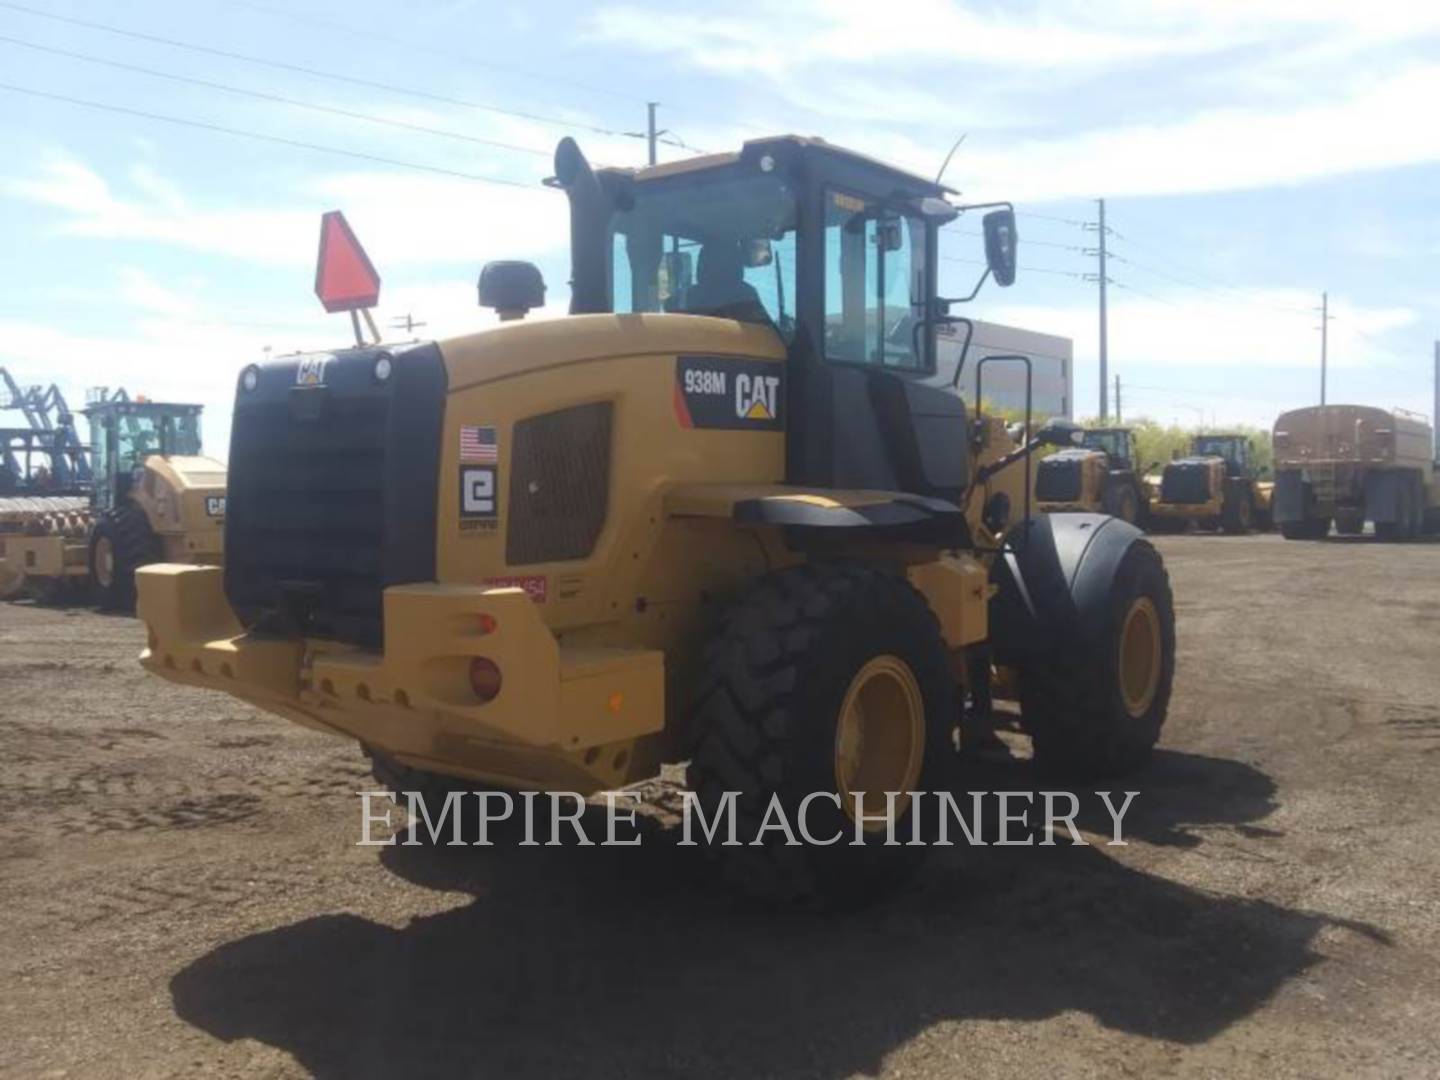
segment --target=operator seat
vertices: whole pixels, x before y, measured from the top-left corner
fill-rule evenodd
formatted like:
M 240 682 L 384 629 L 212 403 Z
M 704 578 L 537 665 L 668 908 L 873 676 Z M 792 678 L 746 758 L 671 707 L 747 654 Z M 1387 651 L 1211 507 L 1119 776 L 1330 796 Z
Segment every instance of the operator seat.
M 736 241 L 716 240 L 704 244 L 698 258 L 695 283 L 687 292 L 682 310 L 686 313 L 711 316 L 767 325 L 771 325 L 771 320 L 755 289 L 743 279 L 744 266 L 740 246 Z

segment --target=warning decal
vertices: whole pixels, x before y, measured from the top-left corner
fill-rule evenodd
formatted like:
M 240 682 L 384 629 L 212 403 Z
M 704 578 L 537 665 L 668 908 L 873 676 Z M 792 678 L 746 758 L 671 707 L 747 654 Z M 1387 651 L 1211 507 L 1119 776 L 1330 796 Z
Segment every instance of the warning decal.
M 677 359 L 674 405 L 678 421 L 684 428 L 772 431 L 783 431 L 784 387 L 784 368 L 782 363 L 725 357 L 682 356 Z

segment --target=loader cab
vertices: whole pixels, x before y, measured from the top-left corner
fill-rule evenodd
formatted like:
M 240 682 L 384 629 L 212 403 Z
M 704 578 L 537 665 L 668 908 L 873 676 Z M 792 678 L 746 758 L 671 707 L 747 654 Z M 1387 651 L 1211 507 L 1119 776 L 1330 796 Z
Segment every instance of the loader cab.
M 571 200 L 572 312 L 675 313 L 734 319 L 769 327 L 785 345 L 784 399 L 787 483 L 804 486 L 879 489 L 959 500 L 971 477 L 966 406 L 936 366 L 936 329 L 951 319 L 950 301 L 938 296 L 937 254 L 939 230 L 964 212 L 946 200 L 948 188 L 816 139 L 789 136 L 748 141 L 737 153 L 716 154 L 639 170 L 591 170 L 572 141 L 564 140 L 556 153 L 556 178 Z M 985 215 L 987 274 L 1008 285 L 1014 276 L 1014 213 L 1006 207 Z
M 103 512 L 112 509 L 126 498 L 136 477 L 143 469 L 145 460 L 152 455 L 175 456 L 195 456 L 201 452 L 200 416 L 203 406 L 142 401 L 114 400 L 94 403 L 85 410 L 91 433 L 95 508 Z
M 1253 460 L 1250 441 L 1246 436 L 1229 434 L 1208 434 L 1194 437 L 1192 445 L 1192 454 L 1197 457 L 1219 457 L 1225 461 L 1227 476 L 1234 477 L 1250 476 Z
M 1129 429 L 1108 429 L 1087 429 L 1084 434 L 1082 444 L 1085 448 L 1104 452 L 1110 460 L 1112 468 L 1132 469 L 1134 460 L 1132 434 Z

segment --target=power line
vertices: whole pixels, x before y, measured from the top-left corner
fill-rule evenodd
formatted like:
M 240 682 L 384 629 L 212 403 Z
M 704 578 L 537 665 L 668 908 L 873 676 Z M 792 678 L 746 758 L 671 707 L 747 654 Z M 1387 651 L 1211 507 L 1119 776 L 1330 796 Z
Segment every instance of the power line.
M 531 184 L 513 180 L 471 173 L 358 151 L 343 149 L 280 136 L 234 128 L 194 119 L 178 117 L 44 91 L 18 85 L 0 82 L 0 89 L 31 96 L 114 113 L 132 116 L 244 138 L 442 175 L 456 178 L 530 190 Z
M 1066 244 L 1027 239 L 1023 241 L 1025 246 L 1043 247 L 1079 253 L 1084 253 L 1087 249 L 1077 245 Z M 946 231 L 961 235 L 976 237 L 983 237 L 983 233 L 977 230 L 955 229 Z
M 613 137 L 627 137 L 624 132 L 578 121 L 569 120 L 467 100 L 420 89 L 345 74 L 174 39 L 41 10 L 7 0 L 0 0 L 0 7 L 64 23 L 175 48 L 344 83 L 454 106 L 469 108 L 574 130 L 582 130 Z
M 220 0 L 229 5 L 248 9 L 274 17 L 326 30 L 398 45 L 416 51 L 460 61 L 469 66 L 487 68 L 551 84 L 558 84 L 636 104 L 643 104 L 643 99 L 628 93 L 548 72 L 537 72 L 513 65 L 501 64 L 473 52 L 443 48 L 398 35 L 390 34 L 367 27 L 350 25 L 292 11 L 251 0 Z M 770 134 L 769 130 L 737 122 L 731 118 L 689 106 L 663 102 L 667 108 L 710 118 L 762 134 Z M 687 149 L 682 140 L 673 143 L 660 139 L 663 143 Z
M 496 148 L 545 157 L 550 155 L 551 151 L 473 136 L 459 132 L 376 116 L 352 110 L 305 101 L 273 93 L 239 87 L 83 53 L 75 52 L 7 36 L 0 35 L 1 42 L 99 65 L 252 98 L 412 131 L 455 139 Z
M 1077 272 L 1053 268 L 1026 266 L 1018 268 L 1018 273 L 1030 273 L 1047 274 L 1079 279 L 1083 279 L 1084 275 Z M 968 265 L 983 266 L 988 264 L 983 260 L 973 259 L 949 255 L 939 255 L 938 258 L 942 261 Z
M 590 93 L 599 94 L 636 104 L 642 103 L 642 99 L 615 89 L 577 80 L 549 72 L 540 73 L 517 66 L 500 63 L 474 52 L 440 47 L 409 38 L 377 30 L 368 26 L 343 23 L 250 0 L 221 0 L 222 3 L 324 30 L 399 45 L 411 50 L 460 61 L 470 66 L 491 69 L 555 85 L 564 85 Z
M 1087 226 L 1093 226 L 1092 222 L 1085 221 L 1078 219 L 1057 216 L 1026 210 L 1028 211 L 1017 211 L 1017 217 L 1026 217 L 1083 228 Z

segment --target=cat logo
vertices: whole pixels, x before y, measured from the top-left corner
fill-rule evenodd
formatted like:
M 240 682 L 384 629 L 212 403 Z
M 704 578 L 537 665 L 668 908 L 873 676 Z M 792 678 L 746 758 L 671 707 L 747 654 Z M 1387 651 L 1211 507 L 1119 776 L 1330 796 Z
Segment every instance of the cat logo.
M 741 431 L 781 431 L 784 427 L 785 392 L 783 363 L 755 358 L 683 355 L 678 357 L 673 400 L 677 420 L 681 428 Z
M 780 380 L 778 376 L 768 375 L 753 375 L 742 372 L 735 377 L 735 405 L 737 417 L 749 420 L 764 421 L 774 420 L 778 412 L 777 397 Z

